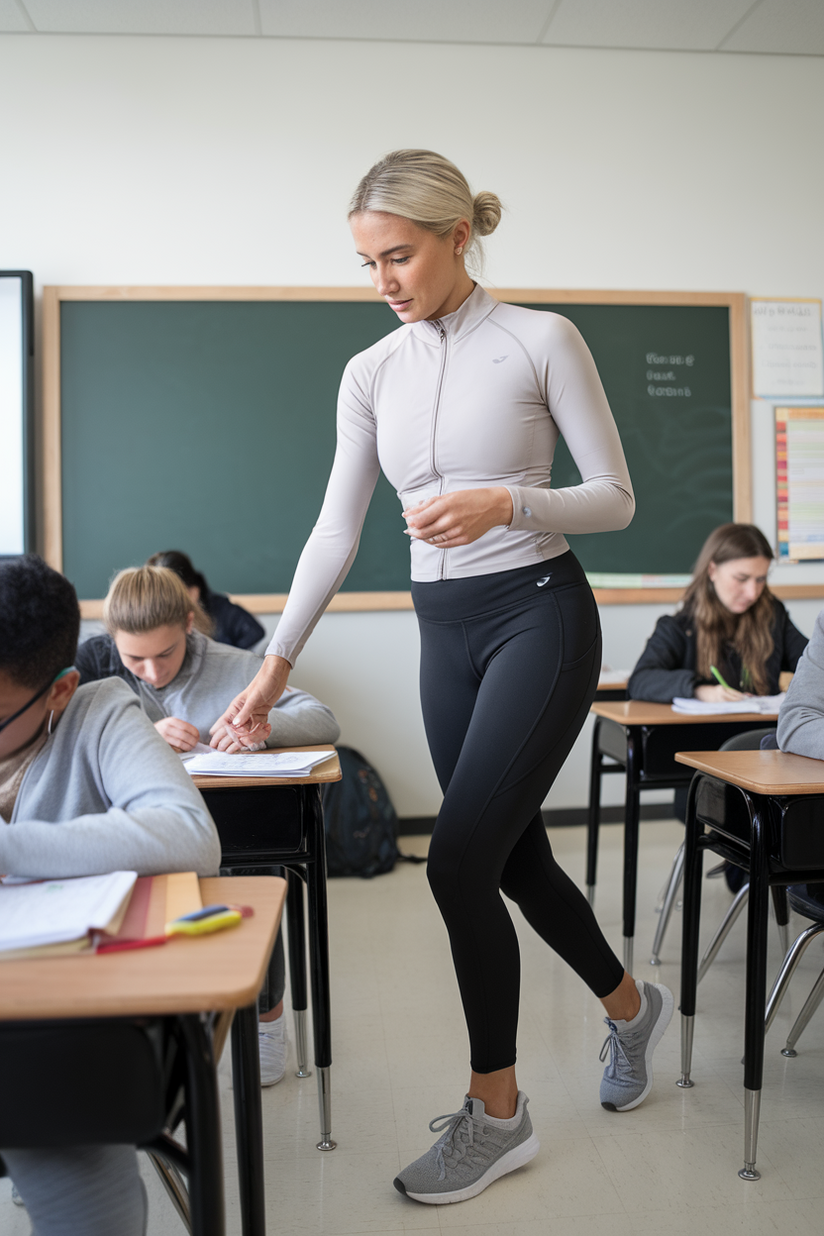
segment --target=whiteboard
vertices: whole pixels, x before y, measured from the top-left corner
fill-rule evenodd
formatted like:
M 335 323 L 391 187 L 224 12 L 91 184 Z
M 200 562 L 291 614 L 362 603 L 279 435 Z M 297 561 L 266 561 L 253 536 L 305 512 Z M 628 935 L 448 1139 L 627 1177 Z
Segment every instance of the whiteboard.
M 29 465 L 30 402 L 31 395 L 30 374 L 31 335 L 30 330 L 31 302 L 31 275 L 27 272 L 0 272 L 0 555 L 22 554 L 28 547 L 29 522 L 27 516 L 29 497 L 28 471 Z

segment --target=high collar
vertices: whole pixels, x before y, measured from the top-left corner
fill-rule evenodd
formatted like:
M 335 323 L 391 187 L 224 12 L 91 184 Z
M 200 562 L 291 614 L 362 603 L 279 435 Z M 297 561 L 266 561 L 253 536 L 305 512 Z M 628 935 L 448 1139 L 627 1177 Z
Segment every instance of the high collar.
M 410 327 L 422 341 L 439 346 L 442 331 L 453 341 L 464 336 L 480 324 L 493 310 L 499 303 L 480 286 L 476 284 L 472 292 L 456 311 L 433 321 L 427 320 L 414 323 Z

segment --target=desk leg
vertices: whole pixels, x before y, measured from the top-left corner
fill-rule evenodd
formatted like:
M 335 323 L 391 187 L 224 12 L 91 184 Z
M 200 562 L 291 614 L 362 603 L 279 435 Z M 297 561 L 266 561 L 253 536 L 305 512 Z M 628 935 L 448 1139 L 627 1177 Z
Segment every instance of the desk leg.
M 586 876 L 587 896 L 590 906 L 594 906 L 594 902 L 597 867 L 600 815 L 602 767 L 603 762 L 599 746 L 601 718 L 596 715 L 593 727 L 590 775 L 589 808 L 588 815 Z
M 258 1037 L 258 1013 L 256 1003 L 236 1012 L 232 1028 L 232 1054 L 235 1116 L 242 1236 L 265 1236 L 264 1166 L 263 1159 L 261 1095 Z
M 634 732 L 629 728 L 627 739 L 624 851 L 623 898 L 624 965 L 626 971 L 632 975 L 639 838 L 640 795 L 638 785 L 638 751 Z
M 745 1126 L 744 1166 L 737 1174 L 744 1180 L 760 1180 L 760 1174 L 755 1167 L 759 1126 L 765 1033 L 764 1028 L 768 929 L 769 877 L 766 850 L 767 821 L 763 818 L 768 804 L 764 799 L 754 800 L 745 795 L 751 818 L 750 879 L 747 936 L 744 1076 Z
M 676 1084 L 683 1088 L 692 1088 L 691 1067 L 698 974 L 698 960 L 703 858 L 703 848 L 700 841 L 704 827 L 695 820 L 696 791 L 701 777 L 696 773 L 691 783 L 687 802 L 684 851 L 684 878 L 681 969 L 681 1057 L 682 1075 Z
M 306 947 L 303 888 L 303 882 L 298 872 L 287 870 L 288 894 L 286 905 L 287 929 L 293 1015 L 295 1028 L 297 1065 L 296 1076 L 303 1078 L 312 1075 L 307 1065 L 306 1011 L 307 1007 Z
M 187 1145 L 191 1168 L 188 1179 L 192 1236 L 225 1236 L 225 1214 L 220 1115 L 215 1064 L 210 1041 L 201 1018 L 196 1015 L 179 1016 L 178 1022 L 186 1047 L 186 1074 L 185 1097 Z
M 310 969 L 312 992 L 315 1063 L 317 1072 L 321 1135 L 317 1148 L 323 1151 L 332 1150 L 337 1146 L 331 1135 L 331 1092 L 330 1088 L 331 1046 L 330 991 L 325 837 L 320 789 L 312 786 L 307 794 L 307 810 L 311 812 L 314 860 L 307 864 L 309 923 Z

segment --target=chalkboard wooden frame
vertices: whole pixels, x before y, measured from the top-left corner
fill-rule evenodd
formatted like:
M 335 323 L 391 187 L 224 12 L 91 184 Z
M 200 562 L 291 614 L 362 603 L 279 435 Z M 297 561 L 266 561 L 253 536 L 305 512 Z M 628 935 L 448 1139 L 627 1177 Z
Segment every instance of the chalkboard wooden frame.
M 63 561 L 62 516 L 60 338 L 60 305 L 67 301 L 379 301 L 373 288 L 266 287 L 48 286 L 43 289 L 43 523 L 45 559 L 60 570 Z M 752 506 L 750 452 L 749 371 L 745 294 L 653 291 L 489 289 L 490 293 L 504 302 L 527 303 L 666 306 L 677 305 L 726 307 L 729 311 L 732 421 L 733 507 L 735 520 L 750 521 Z M 345 611 L 411 609 L 411 598 L 408 592 L 339 593 L 328 608 Z M 681 588 L 596 589 L 598 604 L 673 603 L 680 599 Z M 259 594 L 237 598 L 249 609 L 257 613 L 282 612 L 286 594 Z M 85 617 L 98 617 L 103 603 L 99 600 L 83 600 L 82 610 Z M 778 595 L 807 595 L 807 589 L 776 588 Z M 820 593 L 817 585 L 809 593 Z

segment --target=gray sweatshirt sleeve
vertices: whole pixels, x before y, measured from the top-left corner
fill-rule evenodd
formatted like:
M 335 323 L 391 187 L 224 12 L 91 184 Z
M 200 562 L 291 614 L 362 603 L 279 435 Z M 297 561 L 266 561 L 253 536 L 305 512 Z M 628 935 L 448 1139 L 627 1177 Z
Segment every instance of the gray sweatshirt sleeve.
M 784 751 L 824 760 L 824 610 L 817 617 L 812 636 L 798 664 L 778 718 L 777 737 L 779 748 Z
M 141 710 L 137 698 L 116 679 L 98 685 L 117 688 L 80 714 L 67 710 L 50 741 L 36 759 L 23 782 L 10 826 L 0 828 L 0 872 L 44 878 L 100 874 L 124 868 L 145 875 L 194 870 L 201 876 L 214 875 L 219 868 L 221 851 L 216 828 L 201 796 L 177 756 L 162 739 Z
M 334 743 L 340 735 L 340 728 L 332 711 L 307 692 L 294 688 L 287 688 L 268 716 L 273 730 L 266 744 L 270 747 Z

